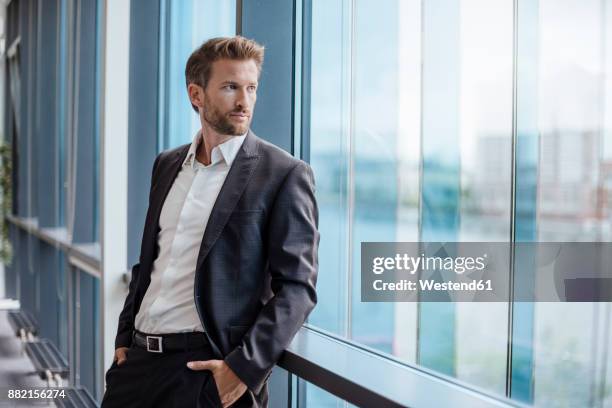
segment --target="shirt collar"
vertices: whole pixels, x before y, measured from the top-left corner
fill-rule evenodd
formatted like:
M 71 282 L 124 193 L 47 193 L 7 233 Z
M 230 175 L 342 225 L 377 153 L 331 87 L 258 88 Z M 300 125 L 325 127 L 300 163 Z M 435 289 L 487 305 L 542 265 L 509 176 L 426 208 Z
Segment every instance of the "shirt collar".
M 223 160 L 229 166 L 231 166 L 241 147 L 245 139 L 248 132 L 243 135 L 232 137 L 223 143 L 212 149 L 211 156 L 211 165 Z M 183 166 L 188 166 L 194 168 L 199 164 L 196 159 L 196 153 L 198 147 L 202 141 L 201 130 L 195 134 L 187 155 L 183 163 Z

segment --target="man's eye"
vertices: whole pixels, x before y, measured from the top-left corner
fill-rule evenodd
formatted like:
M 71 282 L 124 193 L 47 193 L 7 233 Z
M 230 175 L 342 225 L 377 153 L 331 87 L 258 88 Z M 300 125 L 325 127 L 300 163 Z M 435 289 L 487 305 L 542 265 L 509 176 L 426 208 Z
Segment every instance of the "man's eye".
M 232 84 L 229 84 L 225 86 L 224 89 L 233 90 L 237 89 L 236 88 L 236 86 Z
M 254 86 L 249 86 L 248 89 L 249 91 L 254 92 L 256 89 L 256 87 Z

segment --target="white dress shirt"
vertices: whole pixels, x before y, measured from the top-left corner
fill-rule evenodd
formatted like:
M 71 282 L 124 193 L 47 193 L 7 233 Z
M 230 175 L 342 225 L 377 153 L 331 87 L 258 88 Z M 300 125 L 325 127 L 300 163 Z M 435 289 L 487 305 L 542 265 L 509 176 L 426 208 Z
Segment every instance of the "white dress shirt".
M 207 167 L 196 160 L 196 150 L 202 140 L 200 131 L 194 138 L 182 167 L 175 180 L 164 203 L 160 216 L 160 231 L 158 235 L 159 254 L 154 263 L 151 275 L 151 281 L 135 319 L 135 329 L 148 334 L 156 334 L 199 331 L 205 331 L 200 321 L 196 308 L 194 297 L 195 268 L 203 235 L 213 207 L 232 164 L 247 135 L 233 137 L 213 149 L 211 153 L 211 162 Z

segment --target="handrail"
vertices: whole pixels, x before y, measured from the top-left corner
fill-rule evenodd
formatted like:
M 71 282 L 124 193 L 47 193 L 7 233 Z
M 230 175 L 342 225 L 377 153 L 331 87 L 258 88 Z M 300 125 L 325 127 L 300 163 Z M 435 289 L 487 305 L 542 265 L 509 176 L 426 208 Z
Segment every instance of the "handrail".
M 378 353 L 371 352 L 348 341 L 305 325 L 300 330 L 278 363 L 280 367 L 348 402 L 360 406 L 393 407 L 466 407 L 473 408 L 526 407 L 523 404 L 500 396 L 491 395 L 454 379 L 421 367 L 404 364 Z
M 76 260 L 78 264 L 84 266 L 85 271 L 95 276 L 100 276 L 101 264 L 99 245 L 95 244 L 72 243 L 68 237 L 67 229 L 62 227 L 52 228 L 40 228 L 36 218 L 25 218 L 12 215 L 8 215 L 7 219 L 10 223 L 56 248 L 66 252 L 69 260 Z

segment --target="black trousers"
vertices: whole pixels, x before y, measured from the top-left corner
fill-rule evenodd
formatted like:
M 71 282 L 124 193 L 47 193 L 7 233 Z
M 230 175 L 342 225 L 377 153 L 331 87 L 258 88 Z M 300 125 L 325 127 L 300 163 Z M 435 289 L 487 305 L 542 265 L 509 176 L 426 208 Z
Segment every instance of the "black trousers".
M 107 387 L 102 402 L 102 408 L 157 407 L 192 407 L 205 408 L 222 407 L 212 373 L 208 370 L 196 371 L 190 369 L 185 365 L 189 361 L 205 360 L 214 359 L 212 349 L 208 348 L 197 350 L 166 353 L 152 353 L 140 348 L 131 346 L 127 353 L 127 360 L 119 367 L 115 361 L 105 375 Z M 244 402 L 241 397 L 238 402 Z

